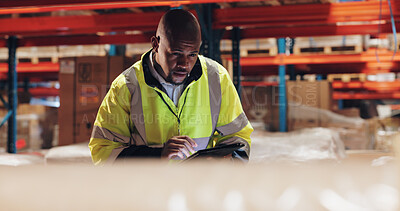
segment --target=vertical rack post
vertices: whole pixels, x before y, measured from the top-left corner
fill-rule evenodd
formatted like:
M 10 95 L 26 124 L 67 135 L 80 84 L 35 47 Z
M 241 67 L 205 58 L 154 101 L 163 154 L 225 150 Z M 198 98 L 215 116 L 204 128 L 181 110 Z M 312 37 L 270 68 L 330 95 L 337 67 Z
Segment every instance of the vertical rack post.
M 232 52 L 233 72 L 233 82 L 237 91 L 240 97 L 241 91 L 241 83 L 240 78 L 241 74 L 240 57 L 240 28 L 238 27 L 234 27 L 232 30 Z
M 195 7 L 198 18 L 201 27 L 202 33 L 201 31 L 202 37 L 202 45 L 200 49 L 200 53 L 205 56 L 210 58 L 220 63 L 221 63 L 220 42 L 222 38 L 223 34 L 225 30 L 223 29 L 213 29 L 213 12 L 215 8 L 218 8 L 218 5 L 214 4 L 196 4 Z
M 8 38 L 8 69 L 9 67 L 8 74 L 8 98 L 9 110 L 11 111 L 11 115 L 8 119 L 8 130 L 7 151 L 9 153 L 16 153 L 17 123 L 16 119 L 17 111 L 17 83 L 16 60 L 17 38 L 18 37 L 12 36 Z
M 286 122 L 287 120 L 287 110 L 286 89 L 286 82 L 285 78 L 286 72 L 286 66 L 281 64 L 280 66 L 279 64 L 279 118 L 280 122 L 279 129 L 280 127 L 280 132 L 286 132 L 287 130 Z M 278 41 L 278 52 L 280 56 L 284 56 L 286 49 L 286 43 L 285 38 L 279 38 Z

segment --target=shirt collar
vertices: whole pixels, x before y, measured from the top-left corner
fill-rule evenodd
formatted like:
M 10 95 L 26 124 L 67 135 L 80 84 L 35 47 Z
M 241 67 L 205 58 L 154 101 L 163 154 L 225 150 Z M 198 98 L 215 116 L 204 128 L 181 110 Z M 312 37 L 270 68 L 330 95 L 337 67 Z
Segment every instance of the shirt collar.
M 172 84 L 166 81 L 165 80 L 155 69 L 154 66 L 153 56 L 153 52 L 151 51 L 149 56 L 148 59 L 149 68 L 150 72 L 153 76 L 154 77 L 162 84 L 172 85 Z
M 165 81 L 158 72 L 154 69 L 154 65 L 151 65 L 149 60 L 153 52 L 150 49 L 150 51 L 144 54 L 142 58 L 142 63 L 144 75 L 145 80 L 146 84 L 152 87 L 158 87 L 159 89 L 163 89 L 161 84 L 159 80 L 155 77 L 158 76 L 164 80 L 162 81 Z M 202 69 L 201 64 L 199 58 L 198 58 L 194 67 L 192 70 L 190 75 L 184 84 L 185 87 L 190 83 L 193 81 L 197 81 L 202 75 Z M 151 73 L 152 71 L 149 69 L 153 68 L 155 74 Z

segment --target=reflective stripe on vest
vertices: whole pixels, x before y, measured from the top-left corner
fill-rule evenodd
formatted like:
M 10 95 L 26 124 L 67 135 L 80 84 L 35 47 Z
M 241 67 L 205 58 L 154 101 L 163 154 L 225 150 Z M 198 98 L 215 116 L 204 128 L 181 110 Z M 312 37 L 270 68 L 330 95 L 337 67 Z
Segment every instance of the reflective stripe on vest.
M 133 143 L 132 144 L 137 146 L 142 145 L 147 145 L 145 128 L 143 111 L 142 106 L 142 98 L 139 84 L 136 75 L 135 69 L 132 66 L 130 70 L 126 72 L 126 84 L 131 94 L 131 114 L 130 114 L 132 122 L 134 123 L 134 129 L 136 129 L 136 133 L 132 132 Z M 131 125 L 129 128 L 132 129 Z
M 126 145 L 130 143 L 130 138 L 109 130 L 105 128 L 98 126 L 95 125 L 93 129 L 91 137 L 94 138 L 102 139 L 106 139 L 114 142 L 118 142 L 122 143 Z
M 222 135 L 224 136 L 236 133 L 243 129 L 248 123 L 248 120 L 244 112 L 243 112 L 231 122 L 230 123 L 216 128 L 221 134 Z
M 219 73 L 219 69 L 215 62 L 212 62 L 212 60 L 206 58 L 207 69 L 208 77 L 209 90 L 210 106 L 212 121 L 212 127 L 213 129 L 211 135 L 210 133 L 210 137 L 214 134 L 216 126 L 218 121 L 218 117 L 220 112 L 221 102 L 221 89 Z

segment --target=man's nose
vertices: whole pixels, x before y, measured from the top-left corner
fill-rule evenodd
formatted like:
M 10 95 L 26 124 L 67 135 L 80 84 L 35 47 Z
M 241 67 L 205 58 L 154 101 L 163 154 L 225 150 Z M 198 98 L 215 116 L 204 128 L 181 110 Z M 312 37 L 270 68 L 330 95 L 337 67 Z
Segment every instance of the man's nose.
M 189 59 L 185 56 L 180 56 L 178 60 L 177 65 L 179 68 L 188 69 L 189 65 Z

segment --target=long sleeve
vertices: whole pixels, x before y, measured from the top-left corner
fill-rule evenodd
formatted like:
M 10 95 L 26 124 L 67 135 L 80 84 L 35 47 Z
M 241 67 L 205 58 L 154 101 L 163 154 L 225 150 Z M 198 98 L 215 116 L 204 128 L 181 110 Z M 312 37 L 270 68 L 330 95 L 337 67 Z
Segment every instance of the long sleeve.
M 220 71 L 221 95 L 221 104 L 220 113 L 216 127 L 216 132 L 218 133 L 215 138 L 214 145 L 238 143 L 239 142 L 245 144 L 245 146 L 234 153 L 233 156 L 236 156 L 248 159 L 250 153 L 250 149 L 251 141 L 250 136 L 253 130 L 253 129 L 244 112 L 238 95 L 236 90 L 226 70 L 219 64 Z
M 130 145 L 131 141 L 131 131 L 133 127 L 130 120 L 130 108 L 131 94 L 125 84 L 125 75 L 120 75 L 113 83 L 107 94 L 103 100 L 98 112 L 94 125 L 94 127 L 90 141 L 89 146 L 92 155 L 92 159 L 95 164 L 103 163 L 109 159 L 115 159 L 122 150 Z

